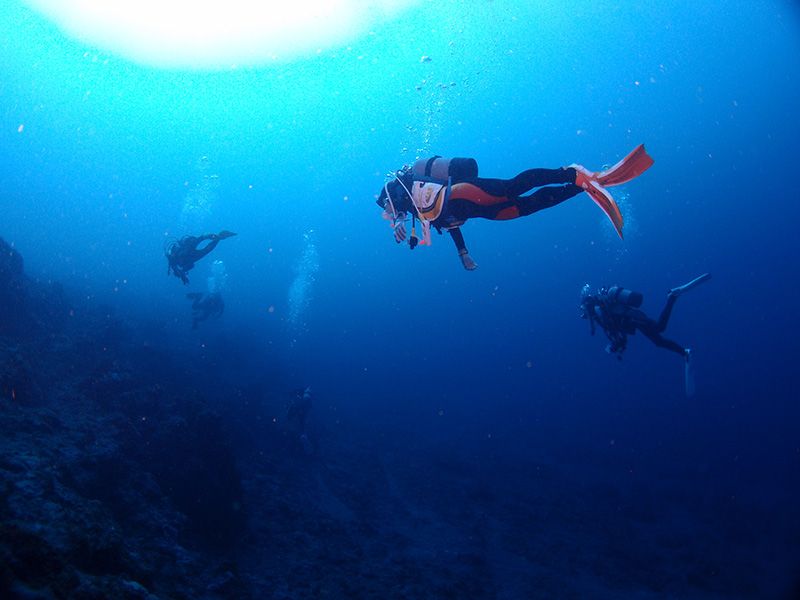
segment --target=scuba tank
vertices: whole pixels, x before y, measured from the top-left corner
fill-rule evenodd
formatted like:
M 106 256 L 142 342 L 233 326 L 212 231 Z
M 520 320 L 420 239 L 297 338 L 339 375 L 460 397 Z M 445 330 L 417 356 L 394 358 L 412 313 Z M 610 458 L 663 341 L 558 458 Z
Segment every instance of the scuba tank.
M 643 295 L 639 292 L 634 291 L 618 286 L 613 286 L 607 291 L 607 296 L 611 301 L 615 301 L 621 304 L 635 308 L 640 307 L 643 301 Z
M 417 160 L 412 167 L 412 171 L 415 179 L 433 181 L 444 183 L 450 182 L 454 183 L 465 180 L 478 177 L 478 165 L 476 160 L 471 158 L 444 158 L 440 156 L 435 156 L 430 158 Z

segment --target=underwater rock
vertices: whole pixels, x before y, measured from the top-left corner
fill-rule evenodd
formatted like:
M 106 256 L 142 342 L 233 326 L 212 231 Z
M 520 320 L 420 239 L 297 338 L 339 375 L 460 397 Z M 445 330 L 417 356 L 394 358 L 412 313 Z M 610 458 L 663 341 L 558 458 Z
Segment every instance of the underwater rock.
M 242 505 L 243 495 L 240 475 L 236 466 L 230 441 L 219 416 L 208 412 L 175 419 L 154 432 L 153 440 L 147 440 L 145 462 L 150 465 L 158 485 L 171 499 L 177 508 L 188 517 L 187 533 L 208 547 L 223 551 L 233 544 L 244 531 L 246 522 Z
M 26 290 L 24 274 L 24 267 L 22 255 L 0 237 L 0 335 L 9 335 L 19 330 L 22 326 L 20 322 L 24 318 L 26 299 Z
M 61 331 L 70 311 L 63 289 L 59 283 L 31 281 L 24 273 L 24 262 L 20 253 L 0 237 L 0 336 L 23 337 L 30 337 L 39 330 L 43 329 L 52 333 Z
M 0 400 L 7 401 L 17 404 L 37 404 L 42 400 L 43 394 L 37 383 L 34 375 L 35 371 L 26 358 L 23 351 L 18 345 L 5 343 L 0 338 Z
M 61 332 L 69 316 L 71 308 L 61 285 L 56 282 L 44 282 L 34 281 L 27 284 L 28 313 L 33 320 L 36 327 L 51 334 Z
M 12 281 L 21 279 L 24 272 L 24 263 L 21 255 L 10 245 L 2 238 L 0 238 L 0 280 L 5 281 Z

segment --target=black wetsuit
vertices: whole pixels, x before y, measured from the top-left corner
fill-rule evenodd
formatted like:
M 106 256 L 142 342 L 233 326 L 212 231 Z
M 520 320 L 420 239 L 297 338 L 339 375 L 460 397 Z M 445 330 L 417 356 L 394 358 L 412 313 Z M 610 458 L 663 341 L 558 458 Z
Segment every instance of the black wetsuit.
M 168 269 L 168 275 L 172 272 L 186 284 L 190 282 L 186 273 L 193 268 L 195 263 L 213 250 L 220 241 L 219 235 L 213 234 L 206 234 L 202 236 L 186 236 L 175 242 L 170 245 L 167 251 Z M 210 243 L 201 248 L 197 248 L 199 244 L 210 239 Z
M 524 171 L 511 179 L 474 178 L 453 184 L 447 206 L 440 219 L 462 221 L 472 218 L 483 218 L 493 220 L 507 220 L 530 215 L 541 210 L 552 207 L 584 191 L 579 186 L 575 185 L 576 173 L 573 168 L 546 169 L 538 168 Z M 522 195 L 536 188 L 541 188 L 526 196 Z
M 634 335 L 637 329 L 657 346 L 667 349 L 684 356 L 686 352 L 684 347 L 673 341 L 662 336 L 667 326 L 677 295 L 670 294 L 657 322 L 652 319 L 639 309 L 614 300 L 601 293 L 591 299 L 586 308 L 594 331 L 594 322 L 602 327 L 611 342 L 610 351 L 621 356 L 626 347 L 628 335 Z
M 187 294 L 187 298 L 193 299 L 192 307 L 193 311 L 193 323 L 192 328 L 196 329 L 199 323 L 213 316 L 217 317 L 221 316 L 224 311 L 225 305 L 222 297 L 219 292 L 208 293 L 210 294 L 192 293 Z
M 497 179 L 476 177 L 452 181 L 449 196 L 439 217 L 430 224 L 438 230 L 445 229 L 449 230 L 459 252 L 466 250 L 463 236 L 458 227 L 468 219 L 479 218 L 494 220 L 508 220 L 530 215 L 541 210 L 552 207 L 582 192 L 582 188 L 575 185 L 576 175 L 575 169 L 568 167 L 555 169 L 534 168 L 524 171 L 510 179 Z M 415 213 L 413 203 L 405 189 L 411 190 L 415 179 L 411 171 L 400 176 L 401 183 L 396 179 L 386 185 L 396 212 Z M 377 203 L 383 207 L 386 203 L 386 190 L 381 191 Z M 536 188 L 541 188 L 526 196 L 522 195 Z
M 312 407 L 312 395 L 302 390 L 298 390 L 287 409 L 287 420 L 293 430 L 300 435 L 304 434 L 306 430 L 306 424 L 308 416 Z

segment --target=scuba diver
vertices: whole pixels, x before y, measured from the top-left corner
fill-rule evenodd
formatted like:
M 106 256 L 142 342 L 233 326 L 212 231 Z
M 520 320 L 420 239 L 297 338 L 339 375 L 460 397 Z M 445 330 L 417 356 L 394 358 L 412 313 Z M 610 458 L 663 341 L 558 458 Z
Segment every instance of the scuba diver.
M 187 274 L 193 267 L 195 263 L 212 251 L 221 240 L 237 235 L 232 232 L 223 230 L 218 234 L 205 234 L 201 236 L 186 236 L 178 240 L 169 242 L 165 250 L 165 255 L 168 261 L 168 268 L 167 275 L 172 273 L 186 284 L 190 283 Z M 205 241 L 210 242 L 202 247 L 198 246 Z
M 211 317 L 220 317 L 224 311 L 225 306 L 222 296 L 219 292 L 202 293 L 196 292 L 186 294 L 186 297 L 193 300 L 192 307 L 193 312 L 192 314 L 193 320 L 192 329 L 197 329 L 199 323 Z
M 312 407 L 312 395 L 310 386 L 305 388 L 296 390 L 287 408 L 286 415 L 287 422 L 293 433 L 297 435 L 303 451 L 306 455 L 310 455 L 313 451 L 313 447 L 308 437 L 306 429 L 308 416 Z
M 639 309 L 643 300 L 643 294 L 617 286 L 597 289 L 593 294 L 588 284 L 583 287 L 581 295 L 581 317 L 590 321 L 592 336 L 595 332 L 595 325 L 599 325 L 605 332 L 610 341 L 606 349 L 609 354 L 616 354 L 620 360 L 627 345 L 627 335 L 634 335 L 637 329 L 657 346 L 673 351 L 688 359 L 692 352 L 688 349 L 660 335 L 665 331 L 675 302 L 680 295 L 709 280 L 711 275 L 706 273 L 681 286 L 672 289 L 668 292 L 667 301 L 657 322 L 652 319 Z
M 192 328 L 197 329 L 198 323 L 212 317 L 218 317 L 222 315 L 225 307 L 221 292 L 227 285 L 227 274 L 225 264 L 220 260 L 215 260 L 211 266 L 211 275 L 207 279 L 207 293 L 190 293 L 185 296 L 193 301 L 192 307 L 193 311 L 193 323 Z
M 694 390 L 693 376 L 690 370 L 691 353 L 690 349 L 662 336 L 667 326 L 674 305 L 679 296 L 710 279 L 711 275 L 706 273 L 681 286 L 671 289 L 668 293 L 666 303 L 657 322 L 639 309 L 644 298 L 641 293 L 616 286 L 601 288 L 593 293 L 588 284 L 584 285 L 581 294 L 581 317 L 589 320 L 592 336 L 595 332 L 595 325 L 599 325 L 605 332 L 610 342 L 606 349 L 609 354 L 616 354 L 620 361 L 627 345 L 627 335 L 633 335 L 639 331 L 657 346 L 670 350 L 684 357 L 686 364 L 686 384 L 687 394 L 691 396 Z
M 407 237 L 405 222 L 410 213 L 412 223 L 408 245 L 413 250 L 418 244 L 429 245 L 431 225 L 440 233 L 444 230 L 449 231 L 465 270 L 475 270 L 477 265 L 468 252 L 460 226 L 470 219 L 479 218 L 502 221 L 526 216 L 561 203 L 581 192 L 586 192 L 610 219 L 618 235 L 622 238 L 623 218 L 615 201 L 605 188 L 623 184 L 643 174 L 655 162 L 647 153 L 643 145 L 639 145 L 623 159 L 610 168 L 600 172 L 592 172 L 577 164 L 555 169 L 536 168 L 523 171 L 511 179 L 478 178 L 478 164 L 472 158 L 458 158 L 446 159 L 438 156 L 417 160 L 413 166 L 407 166 L 392 174 L 377 197 L 376 203 L 384 210 L 383 217 L 391 222 L 396 242 L 401 244 Z M 416 237 L 416 220 L 420 222 L 422 238 Z

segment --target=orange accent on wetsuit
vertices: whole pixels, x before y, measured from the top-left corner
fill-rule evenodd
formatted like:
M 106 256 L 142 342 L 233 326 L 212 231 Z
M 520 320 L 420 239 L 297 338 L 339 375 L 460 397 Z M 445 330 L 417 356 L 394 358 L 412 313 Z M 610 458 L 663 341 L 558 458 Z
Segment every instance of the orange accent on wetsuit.
M 450 201 L 464 200 L 483 207 L 495 207 L 498 211 L 492 220 L 510 220 L 522 216 L 516 203 L 505 196 L 499 196 L 491 195 L 481 188 L 471 183 L 458 183 L 452 185 L 450 197 Z M 504 204 L 508 206 L 500 206 Z

